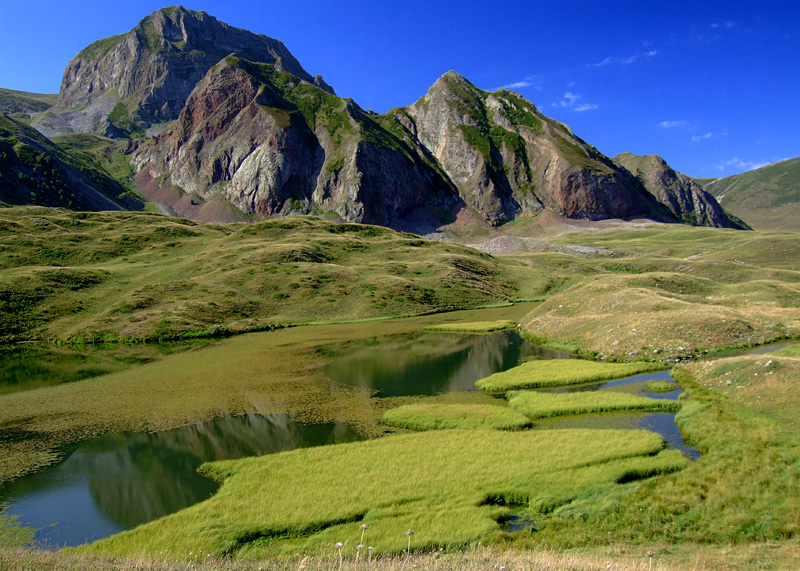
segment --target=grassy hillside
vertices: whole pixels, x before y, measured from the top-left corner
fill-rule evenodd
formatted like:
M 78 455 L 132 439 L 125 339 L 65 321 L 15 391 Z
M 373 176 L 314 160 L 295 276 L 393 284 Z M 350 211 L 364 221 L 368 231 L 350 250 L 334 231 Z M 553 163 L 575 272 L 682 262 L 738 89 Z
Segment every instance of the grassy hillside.
M 737 175 L 705 182 L 704 187 L 717 198 L 718 202 L 728 211 L 743 219 L 754 228 L 760 229 L 800 231 L 800 158 L 795 158 Z
M 97 157 L 87 153 L 72 155 L 31 127 L 4 114 L 0 114 L 0 203 L 17 205 L 30 204 L 79 210 L 118 210 L 125 209 L 142 210 L 143 201 L 130 185 L 124 187 L 114 176 L 105 166 Z
M 304 322 L 358 319 L 421 313 L 476 306 L 517 297 L 513 283 L 496 259 L 463 246 L 427 241 L 379 227 L 332 223 L 312 218 L 281 218 L 254 224 L 204 225 L 154 214 L 108 212 L 91 214 L 32 208 L 0 209 L 0 269 L 0 329 L 4 341 L 38 338 L 76 341 L 151 340 L 216 335 Z
M 565 234 L 551 240 L 558 244 L 588 247 L 605 252 L 604 256 L 582 259 L 559 254 L 519 255 L 511 257 L 517 262 L 535 265 L 540 275 L 551 281 L 552 294 L 523 321 L 523 327 L 535 337 L 574 349 L 581 348 L 600 358 L 616 360 L 658 360 L 684 358 L 723 348 L 760 344 L 800 334 L 800 235 L 786 232 L 747 232 L 671 226 L 641 228 Z
M 52 106 L 56 104 L 58 98 L 58 94 L 41 94 L 18 91 L 2 88 L 0 88 L 0 112 L 8 113 L 16 119 L 28 122 L 34 116 L 45 111 Z

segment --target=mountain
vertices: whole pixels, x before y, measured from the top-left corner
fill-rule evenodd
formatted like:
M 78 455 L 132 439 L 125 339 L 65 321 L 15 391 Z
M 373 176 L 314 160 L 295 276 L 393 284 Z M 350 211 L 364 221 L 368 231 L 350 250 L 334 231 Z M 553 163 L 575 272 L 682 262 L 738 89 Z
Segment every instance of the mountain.
M 141 133 L 154 125 L 176 119 L 184 105 L 189 94 L 212 66 L 231 53 L 253 60 L 274 65 L 276 69 L 289 72 L 328 91 L 333 91 L 319 76 L 312 78 L 280 41 L 230 26 L 207 14 L 176 6 L 159 10 L 148 16 L 129 32 L 97 41 L 80 52 L 68 65 L 64 73 L 57 104 L 36 120 L 35 127 L 48 136 L 70 132 L 89 132 L 115 137 L 136 132 Z
M 673 187 L 651 187 L 577 136 L 566 126 L 541 114 L 534 104 L 511 91 L 484 92 L 454 71 L 447 72 L 414 104 L 379 114 L 362 109 L 354 100 L 340 98 L 319 76 L 311 77 L 280 41 L 229 26 L 204 13 L 171 6 L 148 15 L 130 32 L 95 42 L 79 53 L 66 68 L 57 104 L 36 117 L 31 125 L 80 155 L 97 157 L 109 173 L 123 161 L 132 164 L 136 188 L 165 213 L 209 221 L 235 221 L 276 215 L 313 214 L 354 222 L 378 224 L 401 229 L 437 228 L 465 210 L 494 226 L 547 210 L 574 219 L 646 218 L 661 221 L 738 227 L 700 189 Z
M 674 170 L 659 155 L 635 155 L 628 152 L 616 156 L 613 160 L 624 167 L 641 180 L 647 190 L 669 209 L 680 220 L 691 225 L 745 229 L 750 228 L 740 220 L 727 214 L 711 194 L 693 179 Z
M 756 229 L 775 230 L 800 231 L 800 158 L 794 158 L 737 175 L 708 181 L 703 185 L 728 211 L 743 218 Z
M 468 205 L 480 212 L 493 225 L 503 224 L 521 215 L 536 214 L 547 207 L 567 217 L 594 219 L 643 217 L 667 221 L 673 218 L 642 186 L 640 182 L 576 136 L 565 126 L 541 114 L 533 104 L 512 91 L 501 90 L 491 93 L 480 90 L 456 72 L 450 71 L 443 75 L 418 102 L 401 110 L 408 118 L 408 127 L 424 146 L 431 150 Z
M 141 199 L 92 163 L 79 160 L 29 126 L 15 120 L 0 112 L 0 201 L 7 204 L 32 204 L 44 206 L 63 207 L 78 210 L 140 210 L 143 204 Z
M 131 159 L 139 172 L 136 179 L 145 194 L 154 201 L 165 196 L 164 187 L 172 187 L 177 202 L 186 192 L 197 198 L 194 205 L 182 203 L 183 215 L 206 212 L 208 200 L 228 203 L 246 215 L 267 216 L 281 214 L 329 213 L 349 221 L 394 226 L 417 208 L 451 210 L 458 201 L 457 191 L 423 150 L 397 128 L 397 135 L 381 125 L 388 119 L 366 112 L 351 100 L 341 98 L 274 65 L 252 62 L 233 55 L 216 64 L 195 88 L 173 126 L 149 144 L 143 144 Z M 171 210 L 178 211 L 173 204 L 166 204 Z

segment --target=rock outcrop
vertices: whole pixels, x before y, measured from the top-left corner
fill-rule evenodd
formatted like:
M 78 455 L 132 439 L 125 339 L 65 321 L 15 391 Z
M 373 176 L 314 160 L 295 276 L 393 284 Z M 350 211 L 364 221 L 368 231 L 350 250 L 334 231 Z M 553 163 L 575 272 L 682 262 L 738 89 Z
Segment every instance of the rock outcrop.
M 389 119 L 364 111 L 351 100 L 343 99 L 274 65 L 252 62 L 233 55 L 216 64 L 196 87 L 173 126 L 149 144 L 143 145 L 132 158 L 137 169 L 146 172 L 149 178 L 197 195 L 201 201 L 223 200 L 247 215 L 262 216 L 330 212 L 345 220 L 392 226 L 418 208 L 450 210 L 458 200 L 456 191 L 430 158 L 397 128 L 394 134 L 380 124 Z
M 533 104 L 514 92 L 503 90 L 491 93 L 480 90 L 456 72 L 450 71 L 443 75 L 418 102 L 404 110 L 410 121 L 410 127 L 423 146 L 429 148 L 458 189 L 465 202 L 483 214 L 490 223 L 498 225 L 522 215 L 534 214 L 547 207 L 567 217 L 595 219 L 644 217 L 667 221 L 673 218 L 642 186 L 640 182 L 576 136 L 564 125 L 542 115 Z
M 749 227 L 739 219 L 729 216 L 718 203 L 716 199 L 699 184 L 689 177 L 674 170 L 659 155 L 636 155 L 629 153 L 623 153 L 613 158 L 615 161 L 641 180 L 647 190 L 671 211 L 678 220 L 691 225 L 745 229 Z
M 102 135 L 116 137 L 136 131 L 144 131 L 154 125 L 176 119 L 193 89 L 213 65 L 232 53 L 251 60 L 273 64 L 277 69 L 286 71 L 327 91 L 333 91 L 321 78 L 309 75 L 280 41 L 228 25 L 205 13 L 177 6 L 159 10 L 148 16 L 129 32 L 97 41 L 83 50 L 68 64 L 63 77 L 57 105 L 35 123 L 36 128 L 48 136 L 70 132 L 92 132 Z

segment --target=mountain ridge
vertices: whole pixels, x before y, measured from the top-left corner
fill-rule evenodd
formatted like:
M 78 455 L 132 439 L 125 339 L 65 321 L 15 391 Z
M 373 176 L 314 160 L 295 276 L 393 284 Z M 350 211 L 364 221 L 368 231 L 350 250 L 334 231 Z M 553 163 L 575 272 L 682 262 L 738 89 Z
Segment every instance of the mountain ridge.
M 77 131 L 132 141 L 126 153 L 135 169 L 138 188 L 165 212 L 223 220 L 294 214 L 326 215 L 346 221 L 402 227 L 408 218 L 424 220 L 429 228 L 453 219 L 460 209 L 467 208 L 493 227 L 549 209 L 567 218 L 594 220 L 647 218 L 657 221 L 732 226 L 725 216 L 691 215 L 697 201 L 672 201 L 649 190 L 638 178 L 574 134 L 567 126 L 541 114 L 534 104 L 513 91 L 484 92 L 454 71 L 445 72 L 416 103 L 381 114 L 363 110 L 351 99 L 342 99 L 318 76 L 309 75 L 279 40 L 229 26 L 206 13 L 175 6 L 154 11 L 129 32 L 94 42 L 79 53 L 66 68 L 57 104 L 34 118 L 31 124 L 46 136 Z

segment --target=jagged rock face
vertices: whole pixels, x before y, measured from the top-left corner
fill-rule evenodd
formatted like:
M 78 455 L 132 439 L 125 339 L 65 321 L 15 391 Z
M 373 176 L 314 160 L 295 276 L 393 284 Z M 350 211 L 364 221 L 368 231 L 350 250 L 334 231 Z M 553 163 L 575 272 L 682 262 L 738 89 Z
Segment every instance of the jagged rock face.
M 65 69 L 57 107 L 52 109 L 49 117 L 36 122 L 36 127 L 47 135 L 73 131 L 90 132 L 114 136 L 137 129 L 145 129 L 155 124 L 176 119 L 193 89 L 213 65 L 231 53 L 256 61 L 270 63 L 328 91 L 333 91 L 320 77 L 312 78 L 280 41 L 230 26 L 203 12 L 192 11 L 181 7 L 160 9 L 144 19 L 130 32 L 95 42 L 77 55 Z
M 540 114 L 534 105 L 515 93 L 503 90 L 493 93 L 483 92 L 452 70 L 441 77 L 417 103 L 404 109 L 411 121 L 414 134 L 435 156 L 466 202 L 483 214 L 491 224 L 502 224 L 518 216 L 536 213 L 547 207 L 567 217 L 591 219 L 645 217 L 668 221 L 672 217 L 626 170 L 617 168 L 610 160 L 576 137 L 564 126 Z
M 739 221 L 731 219 L 711 194 L 705 191 L 703 187 L 687 176 L 675 171 L 658 155 L 636 155 L 624 152 L 613 159 L 640 179 L 646 188 L 680 220 L 693 225 L 742 229 L 748 227 Z
M 215 65 L 193 91 L 174 126 L 151 143 L 143 145 L 133 157 L 134 165 L 152 178 L 199 196 L 203 200 L 225 200 L 244 213 L 256 215 L 297 214 L 328 210 L 349 221 L 391 225 L 418 207 L 451 208 L 457 200 L 456 190 L 419 156 L 420 151 L 380 126 L 373 117 L 348 100 L 337 97 L 273 65 L 254 63 L 231 56 Z

